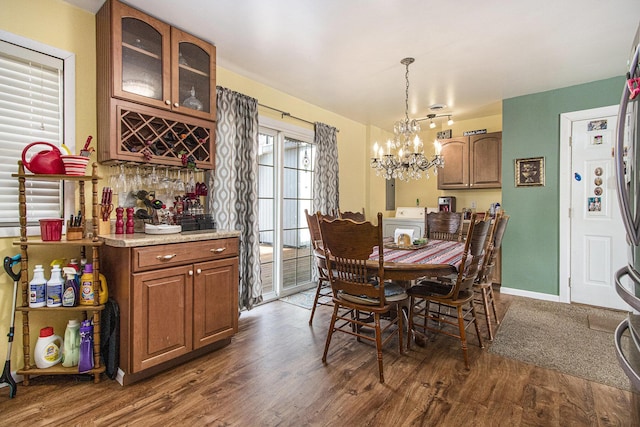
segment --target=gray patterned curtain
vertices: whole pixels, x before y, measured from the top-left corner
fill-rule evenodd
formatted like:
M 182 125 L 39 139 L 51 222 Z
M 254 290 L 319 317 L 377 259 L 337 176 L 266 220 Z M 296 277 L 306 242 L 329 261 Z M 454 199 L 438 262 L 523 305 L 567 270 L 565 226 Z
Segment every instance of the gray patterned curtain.
M 209 174 L 208 182 L 212 197 L 209 198 L 209 209 L 213 216 L 219 229 L 240 230 L 239 280 L 239 308 L 251 309 L 255 304 L 262 301 L 262 286 L 260 274 L 260 261 L 258 215 L 258 163 L 257 159 L 258 147 L 258 119 L 257 100 L 225 88 L 217 86 L 216 173 Z
M 337 145 L 336 128 L 330 126 L 316 121 L 315 128 L 314 144 L 316 145 L 316 154 L 314 166 L 314 209 L 323 213 L 337 212 L 339 205 L 339 197 L 338 186 L 339 182 L 338 173 L 338 154 Z

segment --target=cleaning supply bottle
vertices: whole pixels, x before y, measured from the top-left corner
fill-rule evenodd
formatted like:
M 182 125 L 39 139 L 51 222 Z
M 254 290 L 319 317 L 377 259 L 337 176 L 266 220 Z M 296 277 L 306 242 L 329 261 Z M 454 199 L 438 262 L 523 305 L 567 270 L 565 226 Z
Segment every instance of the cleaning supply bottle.
M 91 370 L 94 366 L 93 343 L 93 325 L 91 320 L 83 320 L 80 329 L 80 347 L 78 371 L 81 373 Z
M 76 278 L 79 283 L 80 275 L 82 274 L 81 272 L 81 268 L 79 264 L 77 258 L 76 260 L 75 258 L 70 260 L 66 267 L 68 267 L 73 268 L 76 272 Z
M 99 275 L 100 288 L 99 286 L 99 304 L 106 304 L 107 301 L 109 296 L 108 291 L 107 281 L 105 276 L 101 273 Z
M 47 281 L 47 301 L 46 303 L 47 307 L 58 307 L 62 306 L 62 295 L 64 282 L 61 275 L 61 270 L 59 265 L 54 265 L 51 271 L 51 277 L 49 281 Z
M 62 364 L 65 367 L 77 366 L 79 362 L 80 344 L 80 321 L 73 319 L 69 320 L 65 331 Z
M 70 307 L 77 306 L 79 302 L 79 284 L 78 280 L 76 276 L 76 270 L 72 267 L 64 267 L 63 270 L 66 280 L 64 286 L 62 297 L 62 305 L 65 307 Z
M 34 351 L 34 358 L 36 365 L 39 369 L 44 369 L 55 365 L 61 361 L 63 352 L 63 342 L 61 337 L 54 334 L 53 327 L 48 326 L 41 329 Z
M 34 275 L 29 285 L 29 307 L 34 308 L 44 307 L 46 304 L 46 285 L 47 281 L 44 276 L 44 270 L 42 265 L 36 265 L 34 271 Z
M 84 271 L 81 277 L 80 282 L 80 299 L 79 301 L 80 305 L 94 305 L 93 273 L 92 263 L 87 263 L 84 267 Z

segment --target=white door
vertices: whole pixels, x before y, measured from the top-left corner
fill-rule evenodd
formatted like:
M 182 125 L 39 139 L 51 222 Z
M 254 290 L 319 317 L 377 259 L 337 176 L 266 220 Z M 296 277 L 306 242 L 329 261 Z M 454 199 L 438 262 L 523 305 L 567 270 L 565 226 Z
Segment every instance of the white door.
M 571 237 L 570 300 L 574 302 L 623 310 L 629 308 L 615 292 L 614 273 L 626 264 L 626 253 L 627 247 L 624 227 L 619 210 L 617 194 L 615 188 L 615 174 L 612 151 L 615 144 L 616 126 L 616 115 L 573 121 L 571 127 L 571 198 L 570 233 Z

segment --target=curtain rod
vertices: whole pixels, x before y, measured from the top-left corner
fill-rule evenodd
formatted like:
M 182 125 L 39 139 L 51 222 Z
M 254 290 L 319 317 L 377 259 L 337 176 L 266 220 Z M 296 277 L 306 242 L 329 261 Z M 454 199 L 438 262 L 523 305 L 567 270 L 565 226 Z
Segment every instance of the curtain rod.
M 311 125 L 315 125 L 315 123 L 302 118 L 297 117 L 290 114 L 290 113 L 273 107 L 258 103 L 259 106 L 262 107 L 281 113 L 281 118 L 288 117 L 307 123 Z M 336 132 L 339 132 L 340 130 L 336 128 Z

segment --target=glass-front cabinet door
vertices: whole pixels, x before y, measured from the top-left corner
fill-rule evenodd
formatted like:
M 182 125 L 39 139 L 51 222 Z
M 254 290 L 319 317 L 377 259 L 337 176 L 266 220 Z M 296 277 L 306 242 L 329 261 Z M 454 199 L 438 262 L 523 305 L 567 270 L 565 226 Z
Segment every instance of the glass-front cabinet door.
M 170 54 L 170 26 L 123 4 L 119 2 L 114 2 L 114 17 L 113 46 L 114 52 L 113 71 L 114 75 L 113 86 L 113 96 L 166 109 L 171 109 Z
M 114 2 L 112 39 L 113 51 L 114 97 L 148 105 L 212 121 L 216 119 L 215 99 L 216 65 L 216 53 L 215 46 L 119 2 Z
M 216 120 L 215 90 L 216 78 L 215 74 L 216 66 L 215 60 L 216 54 L 214 46 L 176 28 L 171 27 L 172 51 L 172 93 L 173 107 L 174 111 L 210 120 Z

